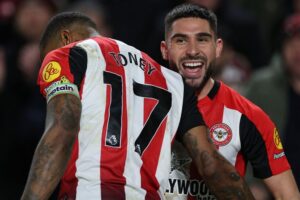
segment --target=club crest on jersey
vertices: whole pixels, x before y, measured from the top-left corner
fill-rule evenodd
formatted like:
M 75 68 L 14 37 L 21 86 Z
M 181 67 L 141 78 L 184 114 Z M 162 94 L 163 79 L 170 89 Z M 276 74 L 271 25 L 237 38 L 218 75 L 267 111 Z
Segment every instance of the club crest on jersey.
M 227 125 L 223 123 L 219 123 L 212 126 L 209 131 L 210 132 L 210 136 L 213 141 L 215 145 L 219 146 L 223 146 L 228 144 L 231 141 L 232 137 L 232 133 L 231 128 Z
M 278 150 L 282 150 L 283 148 L 280 138 L 278 131 L 275 127 L 274 129 L 274 132 L 273 137 L 275 145 Z
M 46 82 L 50 82 L 54 80 L 60 76 L 61 71 L 61 67 L 59 63 L 55 61 L 52 61 L 48 63 L 43 70 L 42 75 L 43 80 Z

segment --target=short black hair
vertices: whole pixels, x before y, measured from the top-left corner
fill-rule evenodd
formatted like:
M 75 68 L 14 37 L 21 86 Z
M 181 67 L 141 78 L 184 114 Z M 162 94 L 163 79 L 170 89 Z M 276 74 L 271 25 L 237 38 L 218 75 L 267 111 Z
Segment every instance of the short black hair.
M 62 12 L 52 17 L 49 22 L 41 38 L 40 43 L 40 49 L 44 49 L 50 40 L 55 37 L 58 37 L 61 29 L 69 27 L 75 23 L 83 24 L 95 29 L 96 29 L 96 25 L 89 17 L 82 13 L 78 12 Z
M 175 21 L 182 18 L 190 18 L 188 17 L 199 18 L 204 19 L 208 21 L 211 28 L 215 34 L 216 36 L 217 34 L 217 18 L 214 12 L 205 7 L 194 4 L 186 3 L 179 5 L 175 7 L 170 11 L 167 14 L 165 18 L 165 36 L 166 38 L 168 32 L 169 32 L 174 21 Z

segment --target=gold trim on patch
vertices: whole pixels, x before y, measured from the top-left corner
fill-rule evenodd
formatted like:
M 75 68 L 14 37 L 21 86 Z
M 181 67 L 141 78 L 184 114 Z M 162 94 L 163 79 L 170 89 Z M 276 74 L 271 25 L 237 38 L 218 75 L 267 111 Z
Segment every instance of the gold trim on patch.
M 48 63 L 44 69 L 42 75 L 44 81 L 46 82 L 50 82 L 54 80 L 60 76 L 61 72 L 61 67 L 59 63 L 55 61 L 52 61 Z
M 273 137 L 275 145 L 277 148 L 277 149 L 282 150 L 283 148 L 280 138 L 279 134 L 276 128 L 274 128 L 274 132 Z

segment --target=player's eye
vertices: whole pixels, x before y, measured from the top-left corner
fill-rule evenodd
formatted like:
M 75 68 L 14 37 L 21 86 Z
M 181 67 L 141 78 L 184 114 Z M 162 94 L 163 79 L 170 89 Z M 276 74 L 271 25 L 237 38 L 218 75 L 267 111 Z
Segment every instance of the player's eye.
M 176 38 L 175 41 L 176 44 L 184 44 L 186 41 L 186 39 L 182 38 Z
M 208 42 L 210 39 L 210 37 L 209 37 L 201 36 L 203 37 L 199 37 L 198 40 L 200 42 Z

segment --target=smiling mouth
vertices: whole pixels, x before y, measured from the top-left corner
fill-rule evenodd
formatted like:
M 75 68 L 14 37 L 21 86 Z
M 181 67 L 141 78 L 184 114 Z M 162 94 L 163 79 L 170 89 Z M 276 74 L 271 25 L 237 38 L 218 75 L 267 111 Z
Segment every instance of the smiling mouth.
M 182 63 L 183 71 L 184 69 L 184 74 L 186 78 L 199 78 L 197 77 L 201 76 L 203 70 L 205 65 L 205 62 L 203 61 L 199 61 L 199 60 L 197 61 L 186 61 Z
M 185 62 L 181 65 L 185 68 L 183 69 L 193 69 L 202 68 L 204 66 L 204 62 L 202 61 L 195 61 L 191 62 Z

